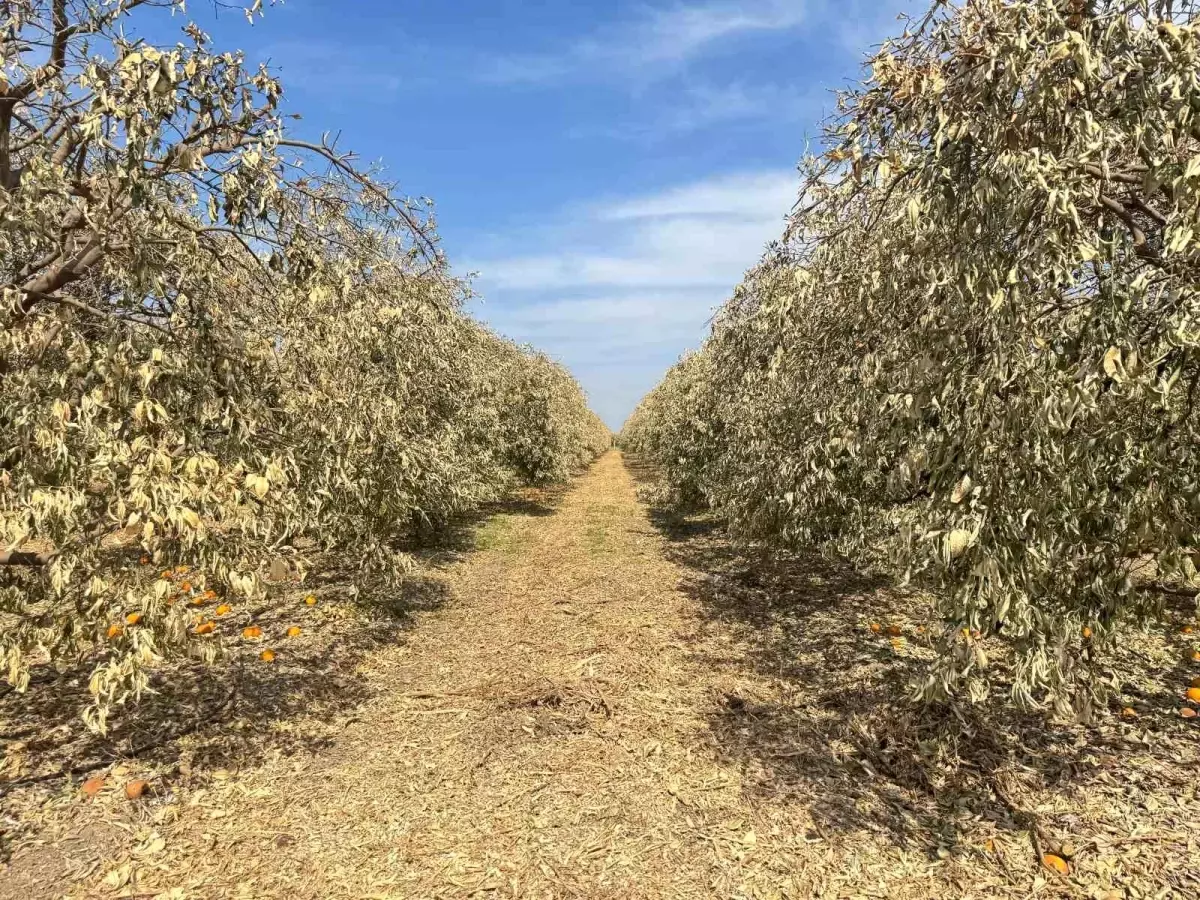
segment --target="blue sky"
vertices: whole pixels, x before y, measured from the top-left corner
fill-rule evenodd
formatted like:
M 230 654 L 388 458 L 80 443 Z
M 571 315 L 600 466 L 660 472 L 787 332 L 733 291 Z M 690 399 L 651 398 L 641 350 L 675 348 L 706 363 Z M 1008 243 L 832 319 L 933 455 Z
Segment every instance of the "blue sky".
M 924 0 L 570 0 L 389 0 L 288 0 L 251 26 L 235 12 L 202 22 L 222 49 L 243 48 L 251 59 L 271 62 L 283 78 L 289 110 L 303 113 L 302 132 L 340 131 L 342 145 L 384 165 L 406 194 L 433 197 L 444 247 L 458 274 L 477 273 L 475 314 L 506 335 L 532 343 L 567 364 L 589 393 L 593 406 L 614 429 L 684 350 L 702 341 L 710 316 L 781 228 L 797 192 L 796 164 L 832 103 L 831 90 L 856 77 L 869 48 L 902 28 L 895 16 L 924 10 Z

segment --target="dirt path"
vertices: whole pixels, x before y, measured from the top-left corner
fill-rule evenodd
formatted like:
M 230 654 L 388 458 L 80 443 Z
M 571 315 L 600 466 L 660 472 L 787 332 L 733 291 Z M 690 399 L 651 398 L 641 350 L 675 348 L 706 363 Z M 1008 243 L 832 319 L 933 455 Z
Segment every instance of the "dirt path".
M 717 605 L 703 591 L 734 575 L 757 585 L 742 563 L 705 546 L 702 526 L 677 546 L 650 521 L 620 454 L 605 455 L 550 514 L 512 514 L 490 520 L 478 535 L 479 550 L 446 572 L 455 601 L 423 616 L 407 640 L 365 656 L 361 666 L 374 696 L 327 727 L 325 746 L 288 755 L 276 754 L 238 771 L 222 771 L 140 805 L 125 804 L 101 858 L 73 881 L 39 884 L 28 874 L 18 890 L 22 897 L 302 898 L 549 897 L 975 897 L 1086 894 L 1037 874 L 1008 810 L 960 808 L 960 822 L 945 814 L 944 796 L 923 806 L 901 766 L 858 747 L 874 699 L 857 692 L 897 677 L 898 644 L 861 649 L 852 599 L 877 591 L 871 582 L 833 584 L 832 574 L 809 567 L 804 575 L 814 609 L 841 603 L 836 615 L 857 636 L 844 641 L 813 618 L 807 650 L 784 642 L 796 621 L 766 618 L 749 593 L 732 591 Z M 811 666 L 810 678 L 833 662 L 842 668 L 822 681 L 825 697 L 795 697 L 793 667 Z M 1137 877 L 1135 861 L 1097 876 L 1096 890 Z M 680 547 L 707 567 L 703 577 L 688 571 Z M 39 850 L 25 846 L 17 856 L 27 866 Z M 1103 832 L 1094 832 L 1093 847 L 1105 849 Z
M 723 855 L 744 852 L 744 829 L 715 847 L 688 823 L 687 807 L 675 797 L 703 790 L 705 806 L 737 801 L 736 778 L 706 761 L 691 712 L 703 695 L 679 642 L 681 599 L 617 454 L 602 460 L 552 516 L 503 518 L 486 526 L 480 542 L 486 548 L 453 576 L 454 593 L 463 601 L 423 623 L 407 646 L 373 661 L 389 688 L 327 754 L 268 767 L 205 796 L 201 810 L 223 810 L 236 844 L 211 825 L 181 821 L 172 830 L 172 853 L 161 863 L 188 892 L 219 883 L 256 897 L 464 896 L 480 890 L 527 896 L 706 896 L 712 879 L 736 878 L 736 864 Z M 200 835 L 207 830 L 216 837 L 209 847 Z

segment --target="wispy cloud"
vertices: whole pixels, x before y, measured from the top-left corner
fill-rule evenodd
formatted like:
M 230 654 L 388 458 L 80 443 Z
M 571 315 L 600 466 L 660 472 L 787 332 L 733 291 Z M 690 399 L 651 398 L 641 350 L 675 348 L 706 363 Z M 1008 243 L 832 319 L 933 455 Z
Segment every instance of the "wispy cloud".
M 614 427 L 649 383 L 643 383 L 703 336 L 710 316 L 759 257 L 765 245 L 779 235 L 799 184 L 795 172 L 774 170 L 726 174 L 645 194 L 606 201 L 564 211 L 561 219 L 571 227 L 551 230 L 538 254 L 497 255 L 472 261 L 468 268 L 478 273 L 476 286 L 488 300 L 479 312 L 497 328 L 519 340 L 530 341 L 571 362 L 574 370 L 593 391 L 600 410 Z M 610 381 L 610 370 L 619 359 L 649 374 L 618 391 Z
M 730 221 L 760 221 L 765 216 L 777 220 L 781 215 L 781 201 L 793 196 L 796 186 L 796 177 L 794 172 L 767 171 L 769 172 L 732 173 L 685 185 L 671 188 L 646 196 L 602 204 L 596 209 L 596 218 L 608 221 L 623 221 L 640 219 L 723 216 Z
M 574 237 L 540 254 L 496 257 L 473 262 L 470 268 L 479 273 L 483 285 L 508 290 L 678 289 L 711 286 L 732 287 L 740 275 L 756 259 L 764 244 L 782 230 L 783 218 L 794 199 L 797 183 L 795 173 L 774 171 L 723 175 L 646 195 L 597 204 L 571 213 L 576 222 Z
M 654 72 L 670 72 L 722 43 L 742 36 L 790 30 L 801 26 L 806 19 L 808 4 L 803 0 L 754 0 L 750 2 L 714 2 L 685 4 L 645 10 L 630 20 L 612 25 L 575 40 L 561 50 L 542 54 L 513 55 L 494 60 L 483 70 L 484 79 L 500 83 L 536 83 L 559 80 L 571 76 L 611 78 L 643 75 Z
M 571 129 L 570 136 L 579 139 L 603 138 L 649 144 L 688 136 L 705 130 L 757 123 L 769 123 L 776 128 L 800 124 L 816 126 L 834 106 L 833 90 L 817 85 L 806 85 L 734 82 L 726 84 L 709 84 L 690 78 L 687 82 L 671 92 L 668 100 L 649 104 L 623 121 L 583 124 Z
M 659 127 L 663 133 L 675 135 L 694 132 L 712 126 L 750 120 L 769 120 L 779 124 L 801 121 L 816 122 L 822 117 L 822 111 L 833 105 L 829 90 L 813 86 L 731 83 L 724 85 L 707 85 L 689 86 L 666 116 L 661 118 Z

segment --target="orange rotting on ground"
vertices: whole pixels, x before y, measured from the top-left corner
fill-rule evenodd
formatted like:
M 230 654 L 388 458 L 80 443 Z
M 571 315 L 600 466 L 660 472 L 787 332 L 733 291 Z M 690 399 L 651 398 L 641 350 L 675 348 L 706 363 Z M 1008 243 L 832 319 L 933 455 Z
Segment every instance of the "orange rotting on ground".
M 1070 874 L 1070 867 L 1066 860 L 1056 854 L 1048 853 L 1043 855 L 1042 860 L 1044 867 L 1064 876 Z

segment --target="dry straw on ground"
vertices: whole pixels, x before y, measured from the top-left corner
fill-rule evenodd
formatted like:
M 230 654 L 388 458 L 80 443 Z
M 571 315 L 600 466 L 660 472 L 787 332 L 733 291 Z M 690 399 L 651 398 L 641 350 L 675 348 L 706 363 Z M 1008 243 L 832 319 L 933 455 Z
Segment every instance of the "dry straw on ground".
M 294 590 L 257 616 L 279 658 L 261 664 L 259 643 L 215 671 L 176 674 L 202 715 L 139 756 L 112 759 L 88 774 L 106 779 L 93 799 L 80 796 L 80 777 L 26 784 L 3 797 L 9 861 L 0 881 L 0 897 L 325 898 L 494 897 L 683 898 L 718 897 L 1184 897 L 1200 895 L 1197 867 L 1196 730 L 1176 713 L 1196 665 L 1182 661 L 1187 638 L 1176 631 L 1140 637 L 1126 652 L 1141 658 L 1138 682 L 1092 727 L 1058 725 L 984 709 L 918 713 L 904 700 L 908 677 L 926 650 L 921 598 L 816 560 L 738 554 L 709 522 L 661 517 L 637 503 L 633 476 L 614 451 L 562 497 L 533 496 L 481 524 L 471 552 L 428 560 L 409 597 L 388 599 L 368 622 L 338 601 L 334 584 L 318 586 L 316 607 Z M 51 765 L 53 735 L 74 728 L 65 713 L 50 729 L 14 738 L 4 723 L 8 764 L 36 774 Z M 101 757 L 150 736 L 119 732 L 106 746 L 69 745 L 71 759 Z M 1039 865 L 1036 853 L 1057 855 L 1070 872 L 1065 878 Z M 123 786 L 145 778 L 150 790 L 131 802 Z M 304 632 L 287 642 L 274 636 L 293 624 Z

